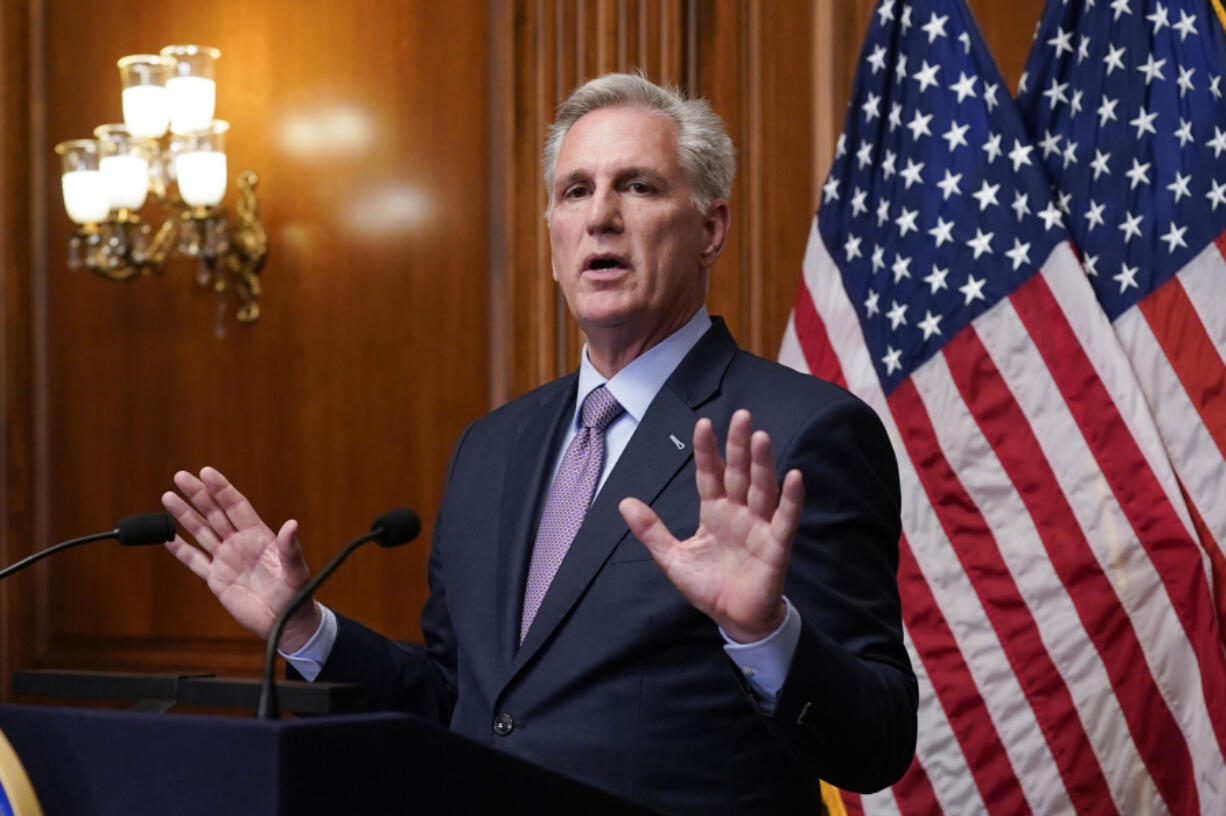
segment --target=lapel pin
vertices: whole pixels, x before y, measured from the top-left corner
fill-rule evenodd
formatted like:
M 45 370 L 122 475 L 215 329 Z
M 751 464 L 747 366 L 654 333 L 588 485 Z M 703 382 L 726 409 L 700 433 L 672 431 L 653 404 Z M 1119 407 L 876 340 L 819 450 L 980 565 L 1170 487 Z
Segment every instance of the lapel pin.
M 670 433 L 669 438 L 671 440 L 678 450 L 685 450 L 685 444 L 674 435 Z

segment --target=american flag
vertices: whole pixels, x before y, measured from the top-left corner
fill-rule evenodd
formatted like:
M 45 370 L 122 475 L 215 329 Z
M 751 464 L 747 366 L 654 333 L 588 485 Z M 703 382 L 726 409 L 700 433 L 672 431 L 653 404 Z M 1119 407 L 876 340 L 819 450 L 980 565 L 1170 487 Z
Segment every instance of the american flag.
M 917 758 L 897 786 L 874 795 L 844 795 L 848 810 L 872 813 L 1226 813 L 1226 669 L 1201 551 L 1180 489 L 1127 359 L 1074 253 L 1041 165 L 1043 152 L 1029 138 L 963 0 L 881 0 L 867 34 L 846 124 L 810 236 L 802 284 L 780 355 L 784 362 L 845 385 L 878 410 L 898 454 L 904 499 L 899 578 L 906 640 L 921 685 Z
M 1206 0 L 1137 1 L 1049 0 L 1024 75 L 1017 102 L 1057 195 L 1091 284 L 1133 365 L 1213 567 L 1219 619 L 1226 619 L 1226 490 L 1226 163 L 1226 114 L 1223 31 Z

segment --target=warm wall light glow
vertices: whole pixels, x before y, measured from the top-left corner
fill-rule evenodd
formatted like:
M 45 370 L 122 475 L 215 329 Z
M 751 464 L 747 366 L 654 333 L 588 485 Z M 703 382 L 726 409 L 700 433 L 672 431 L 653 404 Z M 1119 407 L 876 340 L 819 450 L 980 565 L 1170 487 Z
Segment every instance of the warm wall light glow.
M 321 105 L 316 108 L 290 114 L 283 119 L 284 123 L 279 132 L 279 141 L 286 153 L 297 158 L 314 158 L 326 156 L 341 156 L 359 153 L 374 142 L 374 127 L 371 116 L 366 110 L 350 105 Z
M 433 211 L 431 199 L 417 188 L 408 184 L 390 183 L 367 191 L 344 208 L 345 223 L 351 233 L 359 235 L 375 235 L 397 233 L 409 228 L 419 226 L 430 219 Z

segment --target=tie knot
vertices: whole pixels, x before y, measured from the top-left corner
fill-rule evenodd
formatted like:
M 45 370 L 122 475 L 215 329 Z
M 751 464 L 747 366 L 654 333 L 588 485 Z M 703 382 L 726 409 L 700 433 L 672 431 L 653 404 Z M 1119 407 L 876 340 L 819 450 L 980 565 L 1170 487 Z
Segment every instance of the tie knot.
M 581 412 L 581 422 L 584 427 L 603 432 L 607 425 L 624 412 L 624 408 L 608 390 L 605 385 L 601 385 L 587 396 L 584 401 Z

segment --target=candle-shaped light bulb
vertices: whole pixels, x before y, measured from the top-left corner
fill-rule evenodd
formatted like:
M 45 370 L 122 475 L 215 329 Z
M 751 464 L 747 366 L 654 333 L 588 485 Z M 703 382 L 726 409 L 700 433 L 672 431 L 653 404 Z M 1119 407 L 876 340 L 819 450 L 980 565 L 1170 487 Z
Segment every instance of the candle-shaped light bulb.
M 170 116 L 170 128 L 172 133 L 181 134 L 208 128 L 214 117 L 216 97 L 216 87 L 213 73 L 214 65 L 220 54 L 220 50 L 208 46 L 188 45 L 170 45 L 160 51 L 161 56 L 172 61 L 172 74 L 166 85 Z
M 124 121 L 133 137 L 145 139 L 155 139 L 165 135 L 169 122 L 169 111 L 166 85 L 174 61 L 159 56 L 139 54 L 124 57 L 118 61 L 121 77 Z
M 138 140 L 134 139 L 128 128 L 121 124 L 106 124 L 95 129 L 95 134 L 98 138 L 100 151 L 99 167 L 106 185 L 112 208 L 136 210 L 144 205 L 149 185 L 149 165 L 143 144 Z
M 70 219 L 78 224 L 95 224 L 106 220 L 111 206 L 106 184 L 98 165 L 99 154 L 97 142 L 93 140 L 73 140 L 57 144 L 55 149 L 62 159 L 62 171 L 61 182 L 65 208 Z
M 225 151 L 224 136 L 230 125 L 223 120 L 214 120 L 208 128 L 181 134 L 175 134 L 172 138 L 172 152 L 175 156 L 175 168 L 180 195 L 187 205 L 210 207 L 218 205 L 224 196 L 227 179 L 227 163 Z

